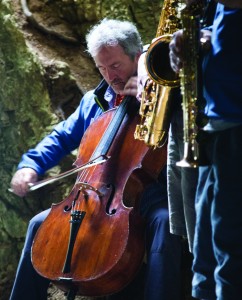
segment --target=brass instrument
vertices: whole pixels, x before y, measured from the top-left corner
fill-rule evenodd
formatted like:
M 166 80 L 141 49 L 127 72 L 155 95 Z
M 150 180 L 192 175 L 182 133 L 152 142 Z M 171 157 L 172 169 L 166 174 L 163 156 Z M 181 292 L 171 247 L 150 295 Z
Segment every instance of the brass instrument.
M 140 109 L 141 120 L 141 124 L 136 126 L 134 137 L 145 142 L 149 146 L 156 148 L 157 147 L 161 147 L 166 141 L 169 128 L 172 110 L 171 91 L 174 87 L 179 87 L 179 76 L 170 68 L 169 49 L 169 44 L 172 38 L 172 34 L 180 28 L 180 20 L 178 16 L 178 7 L 181 1 L 175 0 L 164 0 L 158 27 L 156 37 L 149 47 L 145 59 L 145 65 L 149 78 L 147 81 L 143 91 Z
M 196 120 L 198 115 L 198 105 L 199 91 L 198 87 L 199 83 L 199 75 L 198 73 L 200 45 L 200 24 L 203 7 L 203 1 L 198 1 L 192 6 L 183 8 L 181 12 L 181 17 L 183 32 L 183 66 L 180 72 L 182 101 L 184 132 L 184 156 L 181 161 L 177 162 L 177 166 L 184 167 L 191 167 L 196 168 L 199 164 L 199 152 L 197 140 L 198 128 Z

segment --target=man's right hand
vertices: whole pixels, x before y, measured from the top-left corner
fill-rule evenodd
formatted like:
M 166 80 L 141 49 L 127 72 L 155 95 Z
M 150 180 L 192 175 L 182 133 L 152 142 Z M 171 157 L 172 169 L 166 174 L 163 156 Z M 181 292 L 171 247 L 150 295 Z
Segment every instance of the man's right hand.
M 29 183 L 33 183 L 37 181 L 38 179 L 38 175 L 36 171 L 30 168 L 23 168 L 16 171 L 11 181 L 11 186 L 13 193 L 21 197 L 24 197 L 27 193 L 29 190 Z
M 144 90 L 145 84 L 147 80 L 149 77 L 145 66 L 146 52 L 144 52 L 140 57 L 138 63 L 138 67 L 137 74 L 138 72 L 137 87 L 137 93 L 136 97 L 140 102 L 142 97 L 142 93 Z
M 183 65 L 184 60 L 183 53 L 183 30 L 178 30 L 180 31 L 175 32 L 169 45 L 169 49 L 170 49 L 169 53 L 170 61 L 171 68 L 172 68 L 174 72 L 179 73 L 179 72 Z M 202 29 L 200 33 L 200 38 L 201 48 L 204 54 L 205 54 L 210 50 L 211 46 L 211 31 L 209 30 Z
M 180 69 L 182 68 L 183 62 L 183 57 L 182 53 L 183 49 L 183 30 L 178 30 L 178 31 L 174 33 L 171 41 L 169 45 L 169 49 L 170 49 L 169 53 L 170 61 L 171 68 L 172 68 L 174 72 L 179 73 Z

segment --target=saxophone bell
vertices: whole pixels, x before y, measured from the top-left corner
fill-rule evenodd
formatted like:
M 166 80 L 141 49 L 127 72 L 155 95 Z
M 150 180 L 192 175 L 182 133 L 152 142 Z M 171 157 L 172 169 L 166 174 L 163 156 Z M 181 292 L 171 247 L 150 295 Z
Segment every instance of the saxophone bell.
M 181 161 L 177 162 L 176 165 L 180 167 L 185 167 L 196 168 L 199 166 L 198 159 L 199 153 L 198 149 L 198 145 L 196 141 L 195 140 L 193 144 L 188 142 L 184 142 L 184 156 Z
M 172 34 L 164 34 L 156 39 L 149 47 L 146 56 L 146 68 L 147 72 L 152 80 L 158 84 L 165 86 L 175 87 L 179 86 L 180 82 L 179 75 L 173 71 L 170 65 L 169 52 L 169 44 L 172 38 Z
M 171 95 L 174 88 L 179 86 L 180 78 L 172 69 L 170 65 L 169 50 L 169 44 L 172 38 L 172 34 L 180 28 L 180 20 L 178 16 L 178 6 L 181 4 L 179 0 L 164 0 L 156 36 L 147 51 L 144 64 L 149 77 L 149 79 L 143 90 L 140 110 L 141 120 L 141 124 L 137 125 L 134 136 L 135 138 L 144 141 L 149 146 L 154 148 L 163 146 L 167 139 L 173 105 L 173 100 Z

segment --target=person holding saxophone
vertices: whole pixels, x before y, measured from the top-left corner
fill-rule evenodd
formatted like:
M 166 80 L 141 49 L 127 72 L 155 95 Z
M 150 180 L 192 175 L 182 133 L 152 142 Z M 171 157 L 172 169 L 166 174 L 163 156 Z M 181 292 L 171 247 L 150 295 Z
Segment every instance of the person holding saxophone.
M 195 209 L 194 205 L 198 174 L 198 168 L 185 168 L 177 166 L 177 162 L 181 161 L 184 156 L 183 129 L 183 113 L 181 104 L 182 100 L 179 84 L 179 80 L 172 73 L 162 61 L 167 60 L 169 66 L 169 42 L 167 48 L 167 58 L 164 50 L 166 43 L 170 40 L 173 33 L 177 30 L 181 28 L 180 12 L 179 1 L 171 1 L 164 1 L 164 2 L 156 37 L 149 47 L 147 52 L 142 54 L 139 60 L 138 69 L 139 92 L 137 97 L 142 101 L 149 104 L 149 109 L 152 107 L 154 102 L 158 102 L 157 107 L 161 107 L 161 110 L 153 109 L 155 117 L 152 120 L 148 113 L 143 126 L 138 127 L 145 128 L 144 133 L 149 132 L 149 128 L 147 124 L 154 124 L 150 131 L 151 138 L 143 138 L 153 146 L 157 146 L 153 141 L 159 138 L 153 139 L 152 133 L 155 137 L 156 132 L 168 132 L 168 140 L 167 179 L 168 192 L 169 214 L 170 232 L 183 238 L 184 242 L 188 244 L 190 252 L 192 253 L 195 223 Z M 210 1 L 207 6 L 203 18 L 203 24 L 210 24 L 215 10 L 216 5 L 214 1 Z M 148 77 L 156 83 L 158 87 L 154 96 L 147 93 L 146 81 Z M 143 95 L 144 100 L 142 100 L 142 93 L 145 86 L 145 92 Z M 167 74 L 169 74 L 169 79 L 166 78 Z M 155 98 L 149 102 L 151 97 Z M 158 52 L 152 56 L 152 53 Z M 156 79 L 159 74 L 159 80 Z M 161 91 L 159 95 L 157 90 Z M 158 46 L 163 44 L 164 47 Z M 159 56 L 159 59 L 154 59 Z
M 203 141 L 200 145 L 200 149 L 206 159 L 206 165 L 199 165 L 199 176 L 195 202 L 196 214 L 196 221 L 193 254 L 194 252 L 193 270 L 192 295 L 198 299 L 211 300 L 231 300 L 240 299 L 242 294 L 242 241 L 240 237 L 242 233 L 242 221 L 241 216 L 242 204 L 241 200 L 242 188 L 242 162 L 241 158 L 242 144 L 242 91 L 241 87 L 242 77 L 242 35 L 241 31 L 242 21 L 242 0 L 218 0 L 217 8 L 212 25 L 208 30 L 201 30 L 201 36 L 209 47 L 208 53 L 204 56 L 202 67 L 203 75 L 203 94 L 206 100 L 205 113 L 209 122 L 204 126 L 202 131 Z M 184 60 L 183 51 L 183 31 L 175 33 L 170 44 L 170 59 L 173 70 L 177 72 L 183 67 Z M 188 6 L 193 2 L 188 0 Z

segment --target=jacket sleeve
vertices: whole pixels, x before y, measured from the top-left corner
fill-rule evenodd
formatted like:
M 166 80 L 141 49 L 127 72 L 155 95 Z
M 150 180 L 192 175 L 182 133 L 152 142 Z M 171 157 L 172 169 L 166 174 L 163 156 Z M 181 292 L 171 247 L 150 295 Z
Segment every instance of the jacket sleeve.
M 91 91 L 86 94 L 82 99 L 79 106 L 76 110 L 67 120 L 63 121 L 56 126 L 52 132 L 48 135 L 34 148 L 29 150 L 23 155 L 21 160 L 18 166 L 18 169 L 25 167 L 33 168 L 39 175 L 43 175 L 47 170 L 58 164 L 61 159 L 79 146 L 80 142 L 85 131 L 93 119 L 94 119 L 101 114 L 101 110 L 95 102 L 93 92 Z

